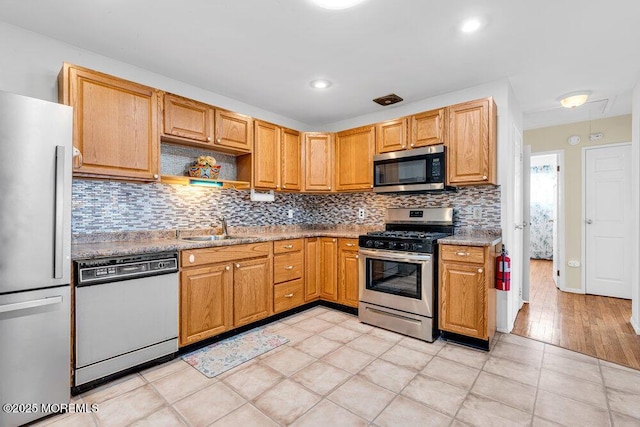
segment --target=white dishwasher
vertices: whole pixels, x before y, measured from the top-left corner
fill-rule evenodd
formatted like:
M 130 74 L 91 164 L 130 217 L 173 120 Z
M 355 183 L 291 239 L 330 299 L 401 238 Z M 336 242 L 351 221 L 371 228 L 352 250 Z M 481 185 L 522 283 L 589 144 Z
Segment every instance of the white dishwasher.
M 160 253 L 104 258 L 76 262 L 75 313 L 75 343 L 74 386 L 79 386 L 176 352 L 178 348 L 178 261 L 177 252 Z

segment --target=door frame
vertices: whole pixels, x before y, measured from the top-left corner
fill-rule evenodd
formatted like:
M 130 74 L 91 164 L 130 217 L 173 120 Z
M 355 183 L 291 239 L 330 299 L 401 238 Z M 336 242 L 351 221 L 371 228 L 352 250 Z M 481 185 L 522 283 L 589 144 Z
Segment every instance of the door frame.
M 531 152 L 531 157 L 550 155 L 556 155 L 556 164 L 560 169 L 557 175 L 557 224 L 557 241 L 552 242 L 557 246 L 558 257 L 557 262 L 557 267 L 560 272 L 559 277 L 554 270 L 552 274 L 556 275 L 557 280 L 556 284 L 559 290 L 570 292 L 576 292 L 576 289 L 567 289 L 565 283 L 565 258 L 566 252 L 565 229 L 565 151 L 562 149 L 537 152 Z
M 586 155 L 588 150 L 611 148 L 625 146 L 633 147 L 632 142 L 621 142 L 623 143 L 604 144 L 587 147 L 582 147 L 582 171 L 581 176 L 582 182 L 581 195 L 582 199 L 581 204 L 581 242 L 581 281 L 580 288 L 571 291 L 584 294 L 586 293 L 586 268 L 585 264 L 586 258 L 586 196 Z M 633 180 L 633 170 L 631 172 L 631 180 Z M 632 289 L 632 299 L 633 297 L 633 287 Z M 632 190 L 633 188 L 633 181 L 632 181 Z

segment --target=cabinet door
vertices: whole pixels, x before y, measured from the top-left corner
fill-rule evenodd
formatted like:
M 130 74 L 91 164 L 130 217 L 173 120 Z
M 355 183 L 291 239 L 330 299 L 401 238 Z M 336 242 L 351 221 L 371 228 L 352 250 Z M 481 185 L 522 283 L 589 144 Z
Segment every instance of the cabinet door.
M 320 298 L 320 278 L 320 237 L 305 238 L 305 247 L 304 251 L 305 259 L 305 278 L 304 282 L 305 288 L 305 301 L 311 301 Z
M 233 326 L 232 310 L 233 306 L 233 290 L 230 263 L 214 264 L 209 267 L 181 271 L 180 292 L 180 328 L 179 339 L 181 347 L 230 330 Z
M 305 172 L 305 176 L 304 187 L 306 191 L 331 191 L 332 187 L 333 167 L 333 143 L 331 134 L 323 134 L 307 133 L 305 136 L 305 144 L 304 148 L 305 152 L 305 160 L 304 164 Z
M 272 303 L 273 293 L 271 267 L 271 258 L 261 258 L 243 261 L 239 261 L 234 264 L 233 293 L 234 291 L 234 326 L 237 327 L 268 317 L 272 312 Z
M 253 125 L 250 117 L 224 110 L 215 109 L 215 145 L 221 148 L 226 148 L 231 149 L 235 152 L 252 152 L 253 148 Z
M 447 262 L 441 262 L 440 283 L 440 310 L 439 325 L 440 329 L 484 340 L 488 339 L 487 326 L 487 310 L 485 286 L 485 272 L 482 264 L 477 265 Z
M 376 153 L 380 154 L 383 153 L 402 150 L 407 148 L 407 124 L 408 120 L 404 118 L 376 124 Z
M 254 123 L 254 140 L 253 163 L 253 182 L 255 188 L 272 189 L 279 188 L 279 172 L 280 168 L 279 149 L 279 143 L 280 128 L 272 124 L 256 120 Z
M 159 179 L 159 160 L 158 98 L 156 90 L 148 87 L 89 70 L 65 64 L 63 71 L 63 101 L 74 108 L 74 146 L 82 153 L 82 165 L 74 170 L 74 175 L 118 178 L 135 180 L 152 181 Z
M 489 98 L 463 103 L 449 107 L 449 133 L 447 141 L 448 154 L 447 160 L 449 183 L 453 185 L 495 184 L 496 154 L 495 127 L 496 121 L 494 101 Z
M 164 114 L 163 134 L 185 138 L 201 142 L 208 143 L 212 142 L 212 133 L 213 111 L 210 106 L 191 100 L 170 94 L 165 94 L 163 98 Z
M 299 132 L 289 129 L 283 128 L 281 131 L 281 171 L 280 175 L 281 187 L 284 190 L 301 190 L 302 172 L 301 164 L 302 160 L 302 154 L 300 136 Z
M 439 109 L 421 113 L 411 117 L 411 127 L 410 146 L 414 148 L 437 144 L 442 144 L 445 140 L 444 136 L 445 128 L 445 109 Z
M 320 274 L 321 298 L 331 301 L 337 302 L 338 298 L 337 291 L 337 239 L 333 238 L 320 238 Z
M 338 303 L 354 307 L 358 307 L 359 297 L 359 258 L 357 250 L 357 239 L 340 239 L 339 246 L 339 260 L 338 283 Z
M 356 190 L 371 189 L 373 186 L 373 158 L 375 147 L 375 128 L 371 126 L 351 130 L 338 133 L 336 139 L 336 190 Z

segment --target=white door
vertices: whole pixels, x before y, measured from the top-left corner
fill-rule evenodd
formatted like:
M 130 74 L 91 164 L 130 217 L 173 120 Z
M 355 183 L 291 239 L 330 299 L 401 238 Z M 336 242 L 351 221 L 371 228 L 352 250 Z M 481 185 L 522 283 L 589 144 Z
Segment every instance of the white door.
M 552 239 L 553 243 L 552 262 L 552 276 L 556 286 L 559 287 L 558 281 L 559 261 L 558 221 L 559 197 L 560 193 L 558 188 L 559 178 L 559 170 L 557 159 L 554 165 L 556 172 L 556 178 L 553 184 L 553 196 L 554 194 L 552 217 Z
M 585 293 L 631 299 L 631 271 L 632 265 L 631 246 L 632 212 L 631 201 L 631 144 L 585 149 L 585 192 L 584 196 L 585 210 Z
M 523 151 L 523 175 L 522 173 L 523 188 L 522 192 L 523 198 L 522 202 L 523 210 L 523 253 L 522 262 L 523 270 L 522 293 L 522 300 L 527 303 L 530 298 L 530 213 L 531 157 L 531 145 L 525 145 Z
M 513 298 L 513 313 L 517 313 L 522 306 L 522 284 L 524 279 L 523 270 L 523 231 L 525 227 L 523 219 L 523 144 L 522 134 L 518 128 L 514 126 L 513 129 L 514 153 L 514 162 L 515 166 L 514 175 L 514 226 L 515 230 L 512 245 L 509 249 L 512 262 L 511 267 L 511 282 L 512 290 L 515 291 L 515 298 Z

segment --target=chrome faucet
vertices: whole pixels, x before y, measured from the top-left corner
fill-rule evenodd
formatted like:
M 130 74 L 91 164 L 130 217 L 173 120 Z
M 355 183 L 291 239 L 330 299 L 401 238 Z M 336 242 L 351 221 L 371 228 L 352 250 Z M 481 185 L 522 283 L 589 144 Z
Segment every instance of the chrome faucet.
M 227 228 L 227 223 L 225 217 L 222 216 L 219 218 L 221 222 L 221 226 L 222 232 L 220 233 L 224 236 L 227 236 L 228 233 Z

